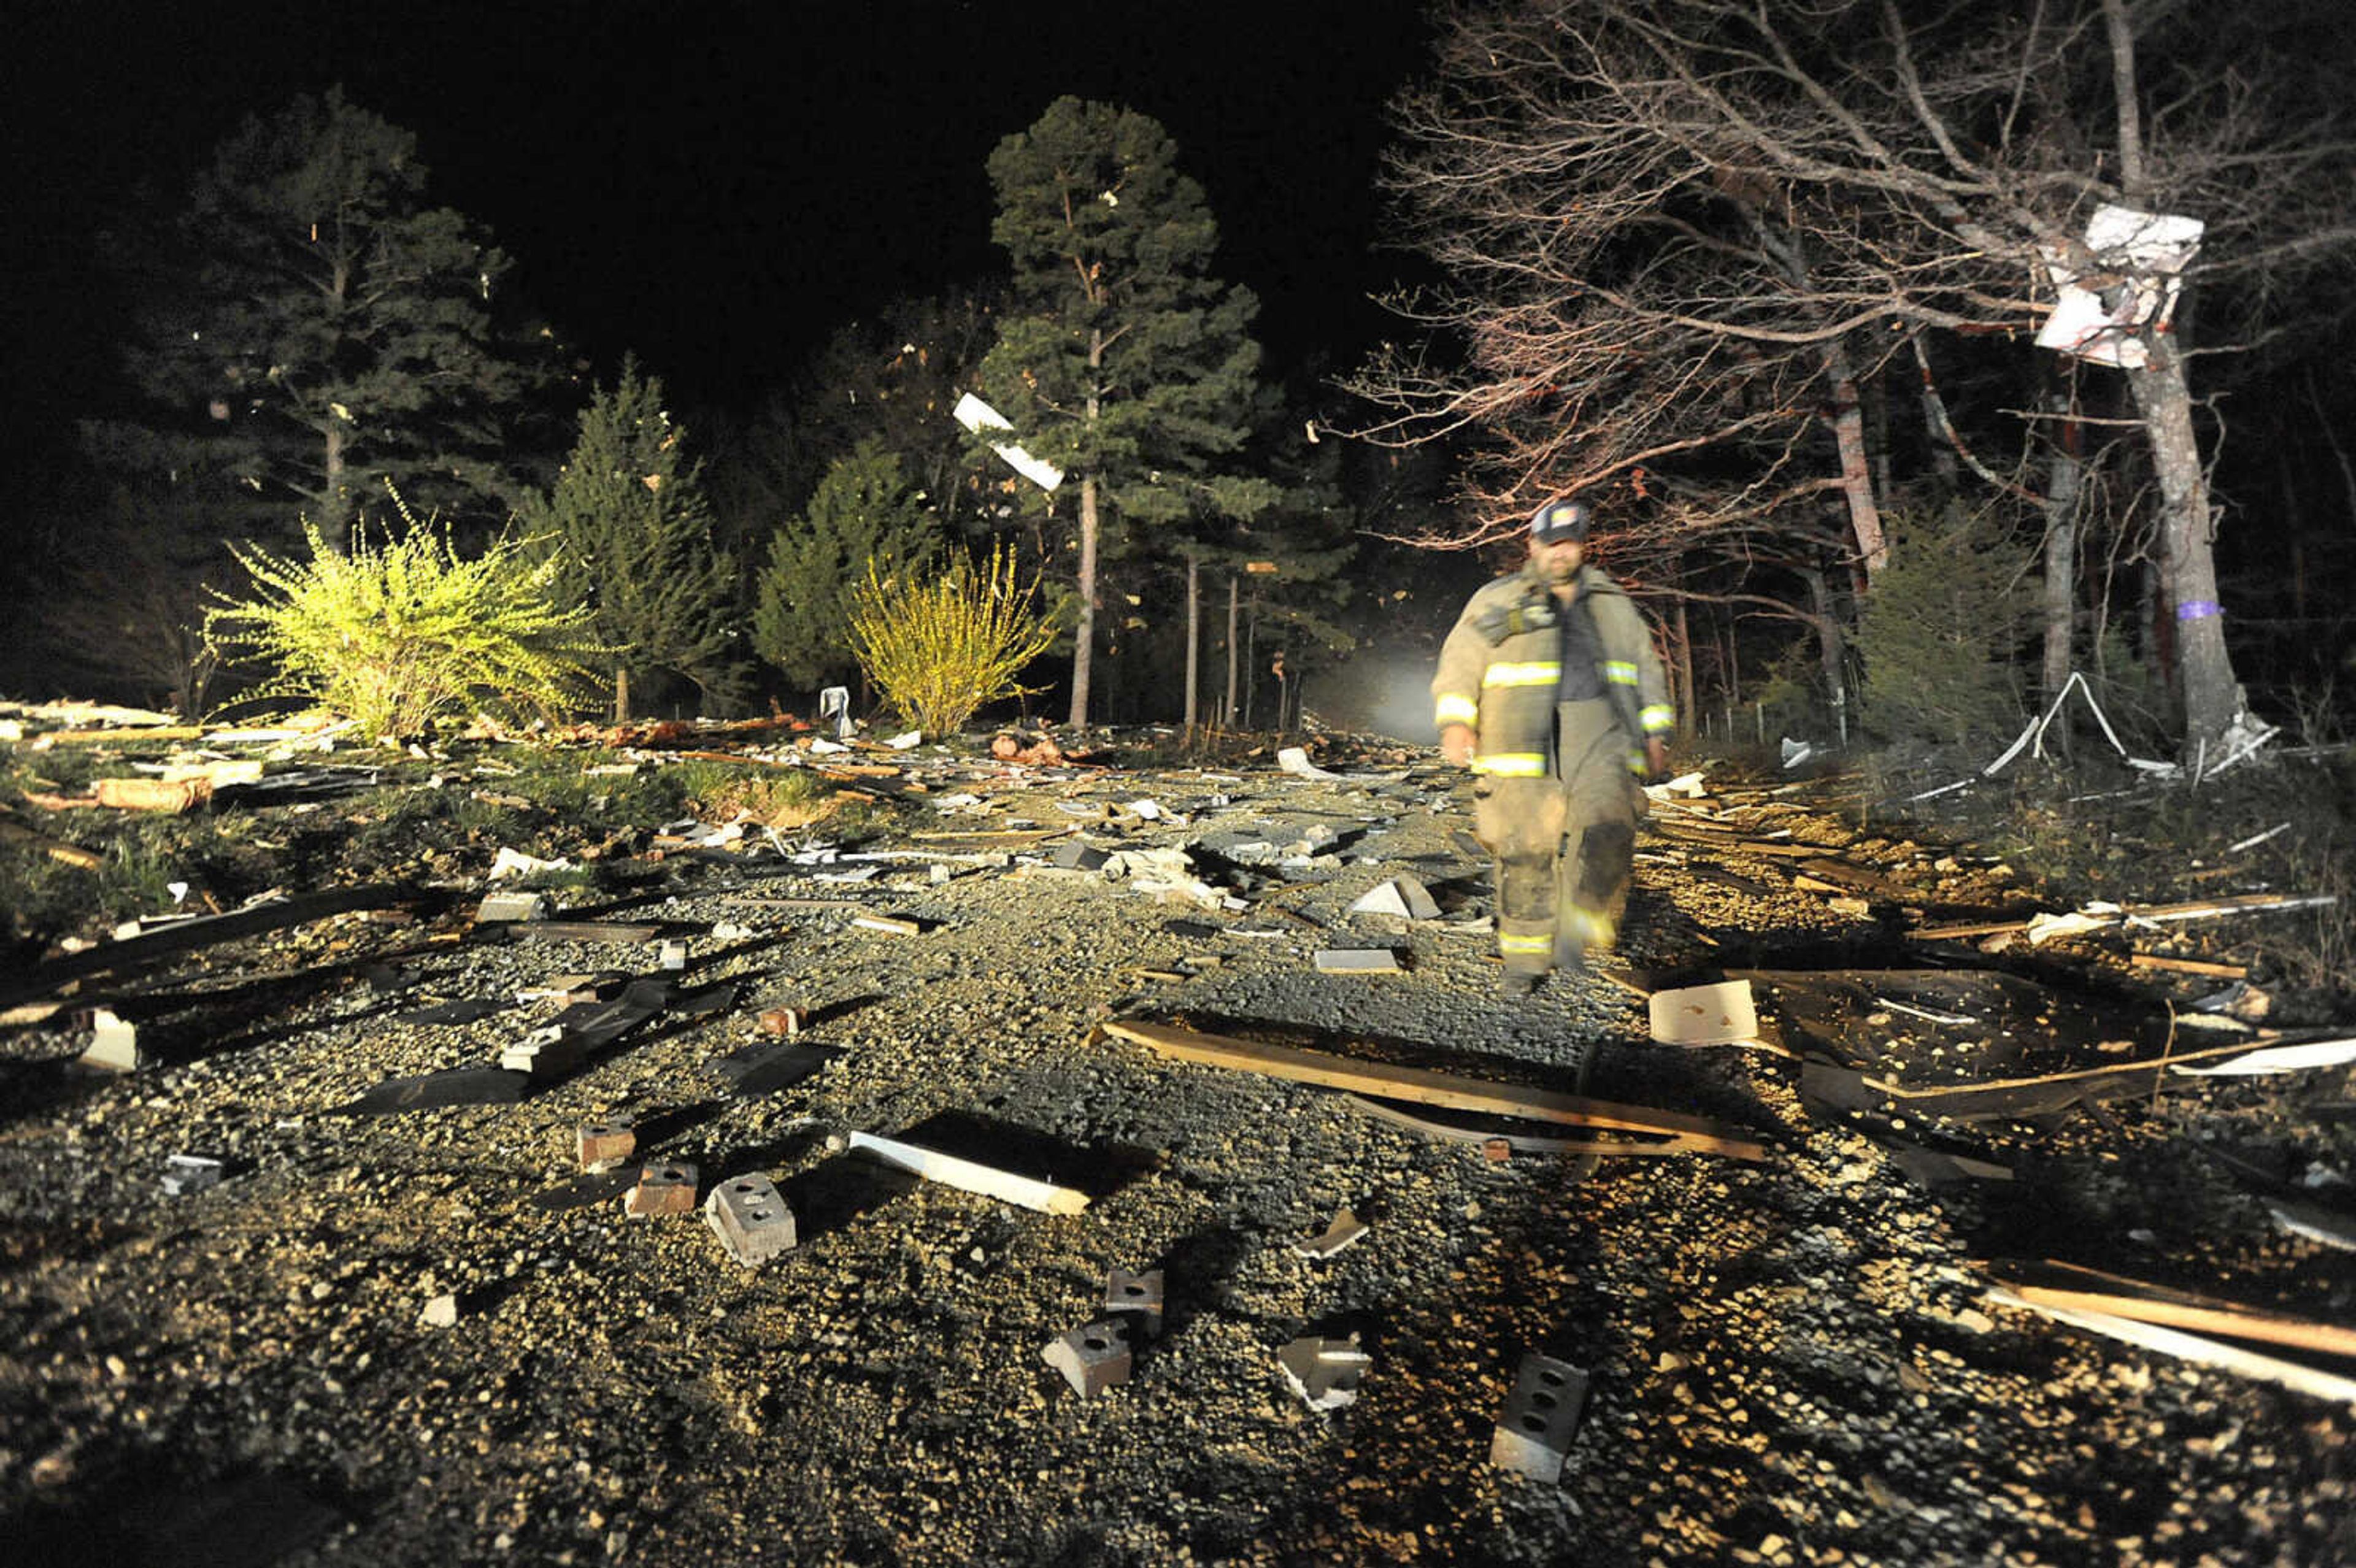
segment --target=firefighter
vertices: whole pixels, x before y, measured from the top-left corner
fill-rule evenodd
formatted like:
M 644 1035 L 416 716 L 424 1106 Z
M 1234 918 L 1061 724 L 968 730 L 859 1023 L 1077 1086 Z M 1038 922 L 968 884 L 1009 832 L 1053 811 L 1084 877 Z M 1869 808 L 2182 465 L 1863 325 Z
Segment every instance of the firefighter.
M 1494 857 L 1496 928 L 1506 997 L 1527 996 L 1553 967 L 1576 968 L 1587 951 L 1612 947 L 1624 907 L 1645 777 L 1666 771 L 1665 734 L 1674 722 L 1665 676 L 1646 624 L 1622 588 L 1584 559 L 1591 516 L 1585 503 L 1571 498 L 1542 505 L 1530 519 L 1526 562 L 1473 593 L 1444 644 L 1432 689 L 1443 757 L 1477 773 L 1475 835 Z

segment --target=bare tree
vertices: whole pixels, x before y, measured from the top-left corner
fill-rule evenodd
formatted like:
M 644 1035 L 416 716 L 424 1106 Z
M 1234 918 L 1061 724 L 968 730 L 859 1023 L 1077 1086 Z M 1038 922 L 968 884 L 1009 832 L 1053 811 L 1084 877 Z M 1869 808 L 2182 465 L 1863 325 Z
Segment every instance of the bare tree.
M 2200 216 L 2209 224 L 2199 279 L 2234 278 L 2244 299 L 2345 238 L 2346 167 L 2327 119 L 2292 123 L 2247 76 L 2177 50 L 2163 93 L 2133 74 L 2137 30 L 2176 25 L 2166 6 L 2137 15 L 2122 0 L 1963 1 L 1925 18 L 1902 16 L 1894 0 L 1524 0 L 1451 13 L 1433 84 L 1397 106 L 1403 144 L 1389 170 L 1412 243 L 1440 263 L 1447 283 L 1401 305 L 1410 320 L 1457 338 L 1461 361 L 1396 350 L 1374 360 L 1354 387 L 1384 411 L 1375 440 L 1475 439 L 1464 521 L 1428 531 L 1423 543 L 1467 543 L 1498 536 L 1537 499 L 1571 488 L 1616 490 L 1642 505 L 1614 508 L 1644 556 L 1748 550 L 1822 525 L 1822 498 L 1840 500 L 1846 556 L 1869 581 L 1886 549 L 1859 409 L 1859 383 L 1926 336 L 2025 339 L 2053 305 L 2052 265 L 2105 279 L 2081 236 L 2102 204 Z M 2168 594 L 2178 616 L 2187 749 L 2225 731 L 2239 698 L 2217 616 L 2209 511 L 2179 311 L 2134 328 L 2144 353 L 2127 379 L 2159 483 Z M 1970 464 L 1984 480 L 2023 472 L 2025 421 L 2005 432 L 2014 453 Z M 2037 402 L 2025 363 L 2014 379 L 2024 411 Z

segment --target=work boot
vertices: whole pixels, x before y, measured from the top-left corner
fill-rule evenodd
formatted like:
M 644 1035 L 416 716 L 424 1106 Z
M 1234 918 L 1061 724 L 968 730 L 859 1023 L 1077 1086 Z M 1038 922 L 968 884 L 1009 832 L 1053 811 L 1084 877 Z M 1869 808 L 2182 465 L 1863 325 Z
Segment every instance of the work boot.
M 1499 993 L 1505 1000 L 1518 1000 L 1527 997 L 1536 992 L 1543 977 L 1543 973 L 1507 968 L 1502 972 Z

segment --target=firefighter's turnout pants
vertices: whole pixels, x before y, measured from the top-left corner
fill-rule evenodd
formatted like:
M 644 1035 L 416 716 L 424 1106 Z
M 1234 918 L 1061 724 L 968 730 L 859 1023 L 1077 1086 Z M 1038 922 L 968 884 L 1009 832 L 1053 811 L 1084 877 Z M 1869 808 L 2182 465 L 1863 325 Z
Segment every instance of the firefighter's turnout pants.
M 1635 835 L 1645 799 L 1626 762 L 1627 740 L 1617 726 L 1610 701 L 1600 698 L 1558 703 L 1554 766 L 1537 777 L 1484 776 L 1476 786 L 1475 833 L 1494 859 L 1499 953 L 1508 972 L 1534 975 L 1578 964 L 1588 947 L 1611 944 L 1624 912 Z

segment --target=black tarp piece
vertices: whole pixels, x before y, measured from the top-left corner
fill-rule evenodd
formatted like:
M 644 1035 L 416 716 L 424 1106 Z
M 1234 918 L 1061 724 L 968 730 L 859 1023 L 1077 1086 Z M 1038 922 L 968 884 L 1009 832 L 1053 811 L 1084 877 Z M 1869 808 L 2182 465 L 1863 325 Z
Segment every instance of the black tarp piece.
M 476 1065 L 444 1070 L 423 1075 L 388 1081 L 352 1101 L 330 1109 L 331 1115 L 380 1115 L 465 1105 L 512 1104 L 520 1100 L 530 1082 L 529 1074 L 487 1065 Z

